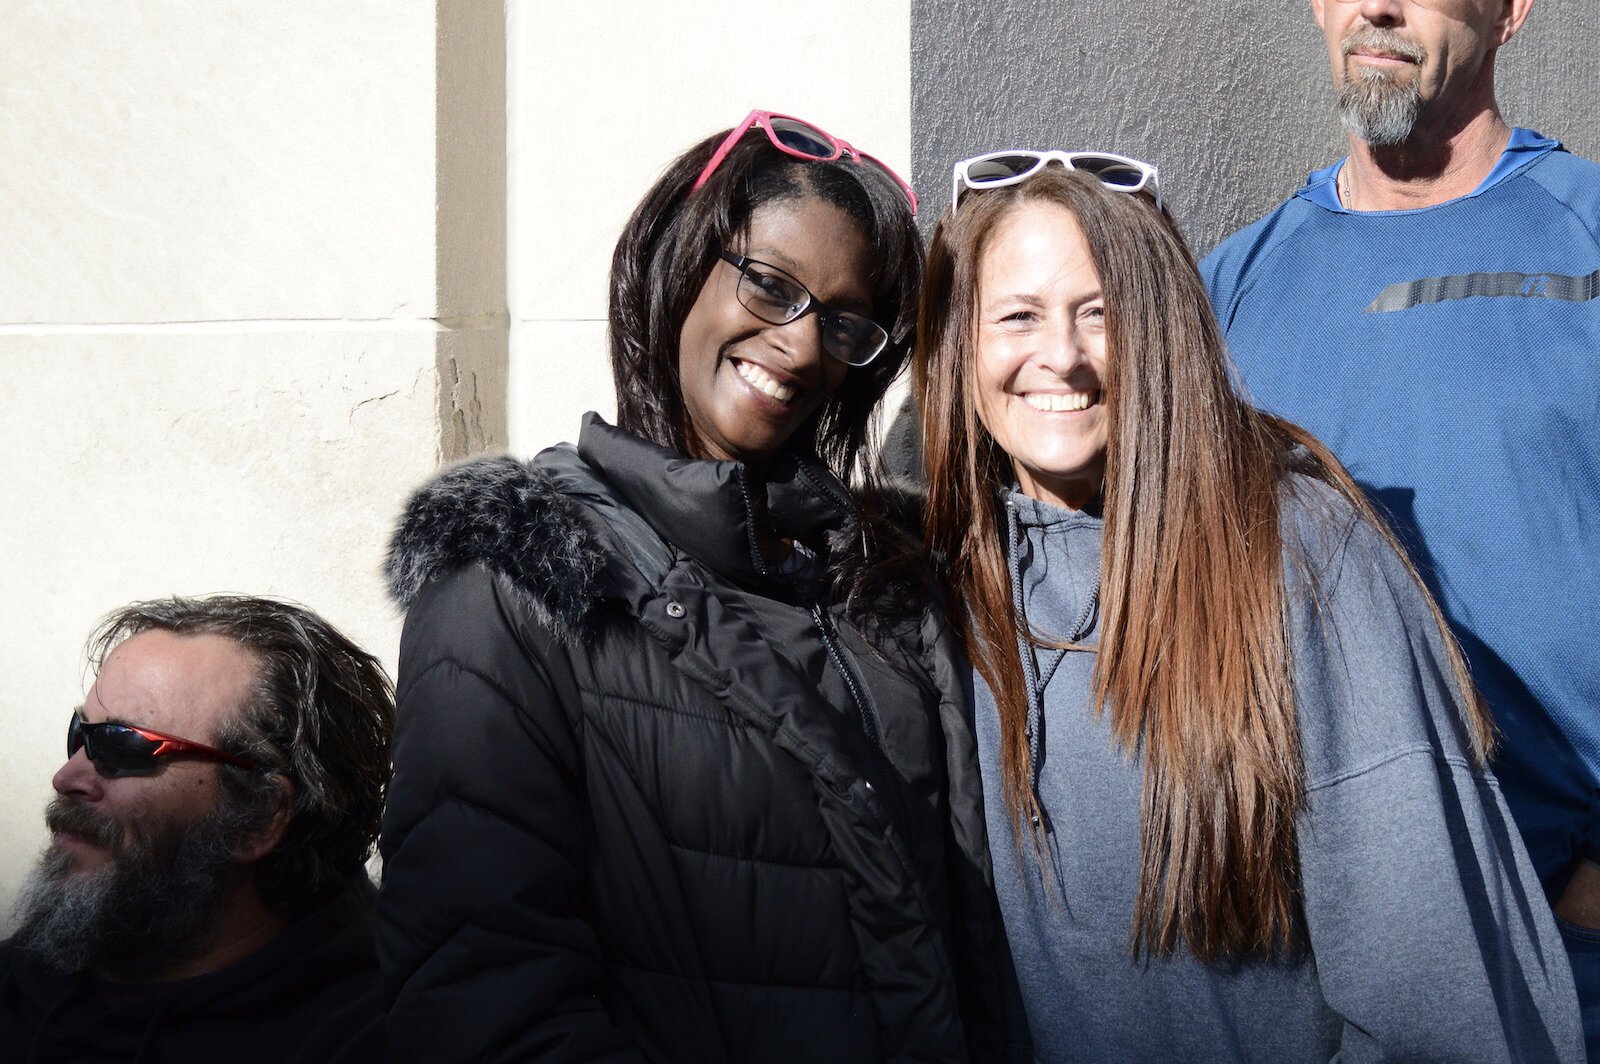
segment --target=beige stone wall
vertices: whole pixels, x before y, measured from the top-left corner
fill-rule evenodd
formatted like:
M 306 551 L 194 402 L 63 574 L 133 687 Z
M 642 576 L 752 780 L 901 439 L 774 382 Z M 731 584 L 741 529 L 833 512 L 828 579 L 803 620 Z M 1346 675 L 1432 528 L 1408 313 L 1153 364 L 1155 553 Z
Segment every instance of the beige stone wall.
M 309 603 L 393 664 L 399 626 L 379 580 L 383 542 L 401 499 L 443 460 L 508 444 L 524 454 L 573 434 L 583 409 L 612 410 L 604 349 L 605 272 L 616 235 L 631 208 L 670 156 L 757 106 L 807 117 L 908 172 L 910 0 L 825 0 L 776 13 L 727 0 L 657 4 L 616 0 L 562 6 L 529 0 L 8 0 L 0 15 L 0 397 L 0 445 L 9 457 L 0 520 L 0 726 L 0 931 L 19 881 L 45 840 L 40 814 L 63 753 L 65 717 L 86 689 L 81 641 L 103 611 L 136 598 L 226 590 L 276 594 Z
M 45 840 L 40 814 L 63 755 L 66 716 L 85 690 L 82 639 L 103 611 L 136 598 L 227 590 L 274 594 L 306 602 L 392 662 L 399 628 L 379 578 L 385 534 L 405 493 L 446 458 L 504 443 L 504 20 L 500 4 L 468 0 L 191 0 L 15 0 L 0 7 L 0 379 L 0 447 L 8 457 L 1 510 L 0 709 L 0 929 L 19 880 Z

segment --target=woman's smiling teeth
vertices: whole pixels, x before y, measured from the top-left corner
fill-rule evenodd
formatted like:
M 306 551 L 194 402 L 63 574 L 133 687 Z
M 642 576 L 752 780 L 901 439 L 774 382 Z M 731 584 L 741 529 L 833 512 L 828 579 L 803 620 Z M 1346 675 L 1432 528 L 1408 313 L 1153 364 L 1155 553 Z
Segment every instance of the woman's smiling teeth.
M 1023 394 L 1022 398 L 1030 407 L 1043 412 L 1057 412 L 1080 411 L 1085 409 L 1098 399 L 1100 393 L 1096 390 L 1085 392 L 1051 393 L 1028 392 Z
M 782 383 L 757 365 L 737 359 L 733 364 L 741 377 L 759 391 L 781 403 L 789 403 L 795 395 L 795 390 L 792 386 Z

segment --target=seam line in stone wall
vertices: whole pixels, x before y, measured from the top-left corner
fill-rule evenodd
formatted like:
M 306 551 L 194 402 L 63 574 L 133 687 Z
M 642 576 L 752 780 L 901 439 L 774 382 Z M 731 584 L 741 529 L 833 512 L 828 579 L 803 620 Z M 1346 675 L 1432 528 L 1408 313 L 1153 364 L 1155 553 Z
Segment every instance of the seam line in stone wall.
M 526 4 L 508 3 L 505 10 L 505 141 L 506 307 L 517 310 L 527 267 L 527 246 L 520 238 L 523 221 L 523 159 L 522 121 L 526 75 L 523 58 Z M 529 318 L 509 311 L 508 348 L 514 350 L 522 338 L 518 334 Z M 508 387 L 511 374 L 508 366 Z
M 510 323 L 504 314 L 472 317 L 400 319 L 392 318 L 358 319 L 353 318 L 261 319 L 224 319 L 200 321 L 62 323 L 0 323 L 0 336 L 89 335 L 126 335 L 130 334 L 185 335 L 288 332 L 363 332 L 380 331 L 434 333 L 473 331 L 505 331 Z

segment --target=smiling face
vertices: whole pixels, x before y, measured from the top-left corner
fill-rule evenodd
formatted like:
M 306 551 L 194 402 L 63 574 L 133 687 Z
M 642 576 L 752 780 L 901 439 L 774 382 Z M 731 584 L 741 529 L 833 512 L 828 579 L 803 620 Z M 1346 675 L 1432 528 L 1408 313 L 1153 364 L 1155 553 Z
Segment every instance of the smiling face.
M 849 368 L 821 350 L 818 315 L 808 312 L 786 325 L 772 325 L 755 316 L 740 303 L 736 294 L 741 274 L 735 266 L 718 259 L 682 326 L 679 342 L 679 373 L 692 457 L 759 462 L 782 447 L 843 381 Z M 817 300 L 836 310 L 872 315 L 872 254 L 869 242 L 855 222 L 841 210 L 814 197 L 774 201 L 754 211 L 743 245 L 729 250 L 784 270 L 807 288 Z
M 1446 123 L 1469 117 L 1493 106 L 1493 52 L 1512 37 L 1527 15 L 1528 0 L 1312 0 L 1313 11 L 1327 44 L 1345 123 L 1371 143 L 1400 143 L 1407 139 L 1415 122 Z
M 972 367 L 972 383 L 979 419 L 1011 461 L 1013 472 L 1026 495 L 1057 506 L 1079 509 L 1100 490 L 1104 472 L 1108 424 L 1102 389 L 1106 371 L 1106 323 L 1100 279 L 1079 223 L 1066 208 L 1042 202 L 1022 202 L 999 223 L 983 251 L 978 267 L 976 353 Z

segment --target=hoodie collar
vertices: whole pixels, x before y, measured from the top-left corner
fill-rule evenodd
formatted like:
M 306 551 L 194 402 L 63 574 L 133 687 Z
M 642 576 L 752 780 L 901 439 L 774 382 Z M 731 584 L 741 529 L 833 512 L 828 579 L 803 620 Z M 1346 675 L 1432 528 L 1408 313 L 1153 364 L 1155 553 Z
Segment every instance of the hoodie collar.
M 1073 510 L 1042 502 L 1013 489 L 1006 499 L 1008 522 L 1007 550 L 1015 610 L 1033 632 L 1046 640 L 1083 641 L 1093 633 L 1098 614 L 1100 566 L 1104 522 L 1098 497 L 1082 509 Z
M 1014 487 L 1007 496 L 1007 502 L 1014 512 L 1019 526 L 1025 528 L 1040 528 L 1048 530 L 1076 527 L 1097 528 L 1103 527 L 1102 500 L 1098 495 L 1081 509 L 1075 510 L 1056 506 L 1033 498 Z

